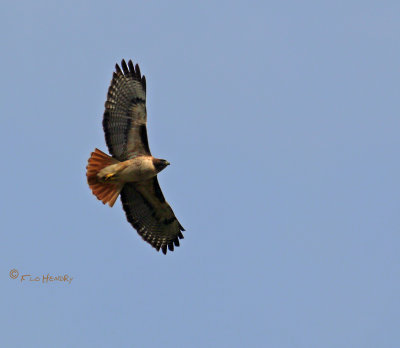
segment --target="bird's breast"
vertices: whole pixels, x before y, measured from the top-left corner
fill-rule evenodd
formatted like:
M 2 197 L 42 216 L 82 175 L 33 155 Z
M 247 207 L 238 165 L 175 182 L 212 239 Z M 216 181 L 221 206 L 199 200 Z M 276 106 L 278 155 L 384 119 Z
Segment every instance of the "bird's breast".
M 143 181 L 149 179 L 157 174 L 156 168 L 154 167 L 153 160 L 151 156 L 141 156 L 120 163 L 121 167 L 119 171 L 118 175 L 121 181 L 128 182 L 134 182 Z

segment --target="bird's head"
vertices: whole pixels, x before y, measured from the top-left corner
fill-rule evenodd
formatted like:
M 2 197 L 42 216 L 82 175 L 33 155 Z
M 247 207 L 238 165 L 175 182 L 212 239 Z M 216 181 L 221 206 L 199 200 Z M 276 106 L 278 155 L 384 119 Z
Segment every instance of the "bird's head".
M 154 158 L 153 161 L 154 167 L 156 168 L 157 172 L 157 173 L 161 171 L 169 165 L 171 164 L 166 160 L 162 159 L 158 159 Z

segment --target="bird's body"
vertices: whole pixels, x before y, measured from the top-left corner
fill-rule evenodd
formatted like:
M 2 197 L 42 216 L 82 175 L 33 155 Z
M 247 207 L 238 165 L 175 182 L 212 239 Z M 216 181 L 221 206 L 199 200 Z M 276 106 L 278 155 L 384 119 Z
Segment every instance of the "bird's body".
M 114 164 L 105 167 L 98 172 L 97 176 L 99 181 L 107 182 L 107 181 L 111 182 L 116 181 L 124 183 L 133 182 L 139 182 L 147 180 L 157 175 L 160 170 L 157 170 L 156 165 L 159 160 L 151 156 L 138 156 L 138 157 Z
M 141 75 L 138 65 L 134 66 L 130 60 L 128 66 L 124 60 L 121 62 L 122 70 L 117 64 L 108 92 L 103 121 L 103 126 L 108 147 L 112 157 L 97 149 L 92 153 L 87 165 L 87 178 L 89 186 L 96 197 L 104 203 L 112 207 L 119 195 L 128 220 L 142 237 L 146 241 L 158 250 L 162 250 L 165 255 L 168 249 L 174 251 L 174 246 L 179 246 L 179 239 L 183 238 L 182 233 L 183 229 L 163 195 L 156 175 L 168 165 L 168 161 L 156 158 L 151 155 L 148 143 L 146 125 L 147 121 L 146 104 L 146 82 L 145 77 Z

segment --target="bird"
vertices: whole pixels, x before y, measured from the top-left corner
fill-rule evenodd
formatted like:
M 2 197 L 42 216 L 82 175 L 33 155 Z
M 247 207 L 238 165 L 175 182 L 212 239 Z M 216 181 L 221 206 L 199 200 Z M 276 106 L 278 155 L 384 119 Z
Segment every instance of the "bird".
M 162 250 L 163 254 L 167 254 L 167 249 L 172 251 L 181 244 L 179 240 L 184 238 L 183 233 L 184 229 L 176 217 L 172 209 L 164 197 L 158 181 L 157 175 L 170 164 L 167 160 L 153 157 L 149 148 L 147 132 L 146 90 L 146 77 L 142 75 L 138 64 L 134 65 L 130 59 L 128 63 L 123 59 L 120 66 L 116 64 L 108 91 L 102 123 L 106 142 L 111 157 L 97 148 L 91 154 L 86 169 L 87 182 L 92 192 L 103 204 L 107 204 L 112 208 L 119 195 L 128 221 L 136 230 L 142 238 L 158 251 Z

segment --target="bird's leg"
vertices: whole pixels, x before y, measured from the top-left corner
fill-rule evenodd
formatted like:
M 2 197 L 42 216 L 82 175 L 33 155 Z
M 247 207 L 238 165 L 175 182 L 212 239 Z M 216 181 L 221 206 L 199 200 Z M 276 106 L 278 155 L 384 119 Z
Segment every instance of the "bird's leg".
M 111 181 L 112 179 L 115 175 L 115 173 L 109 173 L 111 174 L 106 174 L 103 179 L 105 181 Z

